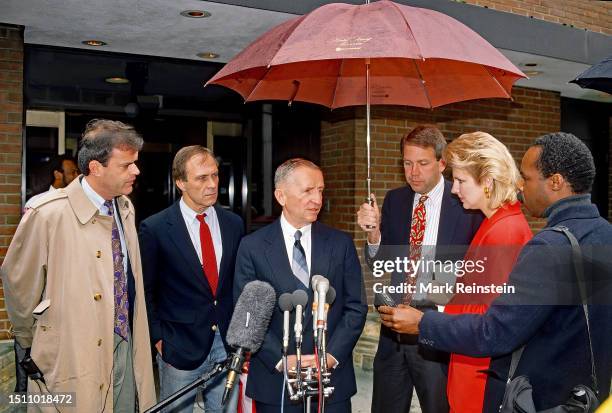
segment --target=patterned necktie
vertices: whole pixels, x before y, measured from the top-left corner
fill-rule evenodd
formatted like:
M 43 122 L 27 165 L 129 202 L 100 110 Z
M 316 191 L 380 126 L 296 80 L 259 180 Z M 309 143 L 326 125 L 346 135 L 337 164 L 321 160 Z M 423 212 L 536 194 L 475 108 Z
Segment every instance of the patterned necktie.
M 425 202 L 429 197 L 425 195 L 421 195 L 418 203 L 413 212 L 410 231 L 410 261 L 415 264 L 421 257 L 422 247 L 426 224 L 426 213 Z M 406 282 L 408 285 L 415 286 L 417 279 L 417 274 L 412 271 L 408 271 L 406 274 Z M 411 303 L 413 294 L 407 292 L 404 296 L 403 303 L 408 305 Z
M 196 216 L 200 224 L 200 229 L 199 231 L 201 247 L 203 270 L 205 276 L 210 286 L 213 296 L 217 295 L 216 294 L 218 282 L 218 271 L 215 251 L 210 229 L 205 220 L 206 214 L 204 213 Z
M 127 289 L 127 280 L 124 267 L 120 235 L 118 226 L 114 216 L 113 200 L 104 201 L 104 204 L 107 208 L 112 219 L 112 249 L 114 280 L 114 301 L 115 313 L 114 332 L 127 341 L 129 334 L 129 324 L 128 319 L 129 305 Z
M 301 230 L 297 230 L 294 235 L 295 240 L 293 249 L 292 264 L 292 270 L 294 274 L 305 287 L 309 287 L 309 278 L 310 278 L 306 259 L 305 252 L 300 241 L 302 234 Z

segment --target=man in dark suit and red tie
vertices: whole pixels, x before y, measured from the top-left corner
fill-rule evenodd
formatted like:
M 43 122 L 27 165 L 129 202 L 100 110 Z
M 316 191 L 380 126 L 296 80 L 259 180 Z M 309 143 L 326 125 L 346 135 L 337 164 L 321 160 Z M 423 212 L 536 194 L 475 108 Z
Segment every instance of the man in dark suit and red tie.
M 461 259 L 483 219 L 482 214 L 464 209 L 458 198 L 451 193 L 451 183 L 444 179 L 442 173 L 446 166 L 442 155 L 446 145 L 445 138 L 438 128 L 431 126 L 418 126 L 400 139 L 400 148 L 407 185 L 388 191 L 382 209 L 382 217 L 372 193 L 373 205 L 364 202 L 357 213 L 357 222 L 368 236 L 364 254 L 370 268 L 375 261 L 407 256 L 411 261 L 441 259 Z M 448 413 L 449 409 L 446 393 L 446 369 L 448 361 L 448 354 L 432 351 L 423 351 L 418 345 L 416 335 L 398 334 L 382 325 L 378 347 L 374 362 L 374 378 L 372 404 L 372 413 L 398 412 L 409 413 L 414 388 L 417 393 L 421 408 L 424 413 Z M 425 271 L 414 274 L 394 272 L 391 277 L 391 284 L 395 286 L 424 284 L 439 282 L 440 275 Z M 393 294 L 396 304 L 408 304 L 424 311 L 437 311 L 436 305 L 417 289 L 415 294 Z M 466 246 L 464 250 L 456 246 Z
M 218 164 L 213 153 L 205 147 L 195 145 L 180 149 L 173 160 L 173 177 L 182 194 L 181 199 L 166 209 L 144 220 L 139 228 L 146 298 L 151 339 L 157 350 L 157 359 L 160 376 L 160 398 L 164 399 L 211 370 L 215 364 L 226 359 L 225 337 L 233 309 L 232 289 L 236 251 L 244 232 L 243 220 L 234 213 L 226 211 L 216 204 L 218 193 Z M 204 406 L 207 411 L 220 412 L 224 383 L 223 377 L 218 377 L 206 385 L 203 395 Z M 196 395 L 195 390 L 170 405 L 169 412 L 192 412 Z

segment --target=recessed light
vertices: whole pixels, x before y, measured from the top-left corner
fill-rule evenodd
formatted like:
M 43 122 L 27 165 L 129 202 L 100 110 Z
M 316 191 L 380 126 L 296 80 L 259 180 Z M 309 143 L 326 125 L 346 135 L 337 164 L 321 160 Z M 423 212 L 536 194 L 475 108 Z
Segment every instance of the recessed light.
M 206 11 L 200 10 L 185 10 L 180 13 L 181 16 L 192 18 L 206 18 L 211 16 L 211 13 Z
M 202 53 L 197 53 L 197 55 L 196 56 L 201 58 L 208 59 L 215 59 L 219 57 L 219 54 L 212 52 L 200 52 Z
M 82 44 L 95 47 L 107 45 L 107 43 L 103 41 L 99 40 L 92 39 L 90 40 L 86 40 L 81 42 Z
M 537 65 L 537 63 L 530 62 L 528 63 L 524 63 L 523 66 L 526 67 L 536 67 Z
M 111 77 L 105 78 L 105 82 L 113 84 L 128 84 L 130 80 L 124 77 L 116 76 L 115 77 Z
M 533 77 L 537 76 L 542 73 L 541 71 L 533 70 L 527 70 L 529 71 L 524 71 L 524 74 L 528 76 L 529 77 Z

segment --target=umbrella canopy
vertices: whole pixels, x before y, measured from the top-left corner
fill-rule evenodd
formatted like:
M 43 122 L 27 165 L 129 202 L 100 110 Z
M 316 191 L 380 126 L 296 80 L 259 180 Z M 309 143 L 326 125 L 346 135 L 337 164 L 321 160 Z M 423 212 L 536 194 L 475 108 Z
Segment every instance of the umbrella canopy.
M 337 3 L 324 5 L 305 15 L 292 19 L 273 28 L 256 40 L 221 69 L 207 84 L 217 84 L 236 90 L 246 101 L 269 100 L 281 100 L 309 102 L 333 108 L 366 104 L 366 62 L 370 69 L 370 98 L 372 104 L 401 105 L 430 108 L 465 100 L 496 97 L 510 98 L 513 82 L 526 76 L 489 43 L 471 29 L 451 17 L 435 11 L 402 5 L 386 0 L 360 5 Z
M 611 56 L 594 65 L 579 75 L 569 83 L 574 83 L 583 88 L 593 89 L 612 94 L 612 56 Z

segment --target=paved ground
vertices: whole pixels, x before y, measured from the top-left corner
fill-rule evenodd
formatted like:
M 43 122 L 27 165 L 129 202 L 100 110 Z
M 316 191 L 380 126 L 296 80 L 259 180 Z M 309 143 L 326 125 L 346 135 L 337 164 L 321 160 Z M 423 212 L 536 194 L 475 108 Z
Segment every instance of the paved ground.
M 352 413 L 369 413 L 371 408 L 371 401 L 373 377 L 372 371 L 366 371 L 359 367 L 355 368 L 357 383 L 357 394 L 352 399 Z M 415 393 L 413 398 L 410 413 L 422 413 Z M 393 411 L 388 413 L 394 413 Z

